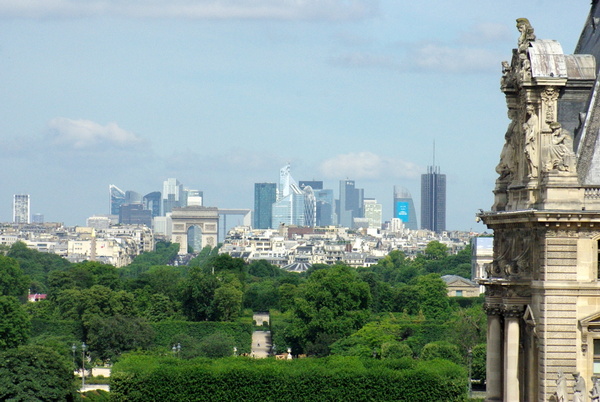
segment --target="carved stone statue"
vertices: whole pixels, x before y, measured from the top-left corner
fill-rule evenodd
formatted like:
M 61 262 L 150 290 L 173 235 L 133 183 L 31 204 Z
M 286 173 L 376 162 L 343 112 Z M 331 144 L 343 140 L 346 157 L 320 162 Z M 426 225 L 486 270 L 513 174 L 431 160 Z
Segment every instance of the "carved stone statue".
M 501 86 L 504 87 L 508 86 L 513 82 L 512 75 L 511 76 L 512 69 L 508 61 L 502 61 L 501 66 L 502 64 L 502 69 Z
M 538 126 L 538 117 L 536 113 L 534 105 L 528 105 L 526 109 L 528 118 L 526 122 L 523 125 L 523 129 L 525 136 L 525 143 L 524 150 L 528 166 L 528 178 L 538 177 L 538 146 L 537 142 Z
M 520 78 L 523 80 L 527 80 L 531 78 L 531 64 L 527 52 L 530 42 L 534 41 L 537 38 L 534 34 L 534 30 L 527 18 L 518 18 L 516 26 L 520 33 L 518 40 L 518 58 L 520 69 Z
M 592 402 L 599 402 L 600 400 L 600 382 L 598 377 L 594 376 L 595 377 L 592 377 L 593 384 L 592 388 L 590 392 L 590 398 Z
M 556 381 L 556 385 L 555 398 L 556 402 L 567 402 L 567 387 L 566 378 L 561 369 L 558 373 L 558 377 Z
M 513 175 L 514 171 L 515 160 L 513 140 L 514 134 L 517 124 L 517 118 L 516 111 L 512 109 L 508 109 L 508 116 L 511 121 L 509 124 L 505 137 L 505 143 L 500 155 L 500 161 L 496 168 L 496 172 L 500 175 L 499 180 L 503 180 Z
M 575 381 L 573 388 L 573 402 L 587 402 L 587 391 L 585 383 L 585 379 L 581 376 L 579 372 L 573 374 Z
M 548 166 L 550 169 L 554 169 L 565 172 L 572 171 L 573 166 L 570 165 L 573 163 L 573 142 L 571 137 L 567 131 L 562 128 L 561 124 L 557 122 L 552 122 L 550 126 L 552 133 L 551 143 L 549 151 L 549 156 L 550 160 Z
M 519 18 L 515 21 L 517 22 L 516 26 L 520 33 L 521 33 L 518 40 L 518 49 L 519 53 L 525 53 L 530 42 L 536 39 L 533 28 L 527 18 Z

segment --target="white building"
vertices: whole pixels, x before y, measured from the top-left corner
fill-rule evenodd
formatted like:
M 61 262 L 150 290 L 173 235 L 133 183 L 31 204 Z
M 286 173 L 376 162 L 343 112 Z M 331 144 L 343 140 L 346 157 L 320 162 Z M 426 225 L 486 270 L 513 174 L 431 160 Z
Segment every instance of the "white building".
M 30 194 L 14 194 L 13 197 L 13 223 L 19 223 L 30 224 Z

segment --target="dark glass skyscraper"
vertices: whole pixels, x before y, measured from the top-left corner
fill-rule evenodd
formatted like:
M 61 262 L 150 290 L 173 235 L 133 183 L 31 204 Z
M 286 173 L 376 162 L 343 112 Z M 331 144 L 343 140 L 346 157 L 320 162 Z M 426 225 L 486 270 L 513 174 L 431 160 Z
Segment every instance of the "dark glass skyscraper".
M 145 209 L 150 210 L 152 217 L 156 217 L 161 215 L 161 192 L 157 191 L 145 195 L 142 200 Z
M 339 208 L 338 217 L 340 226 L 351 228 L 353 227 L 353 219 L 363 217 L 363 210 L 364 190 L 355 188 L 355 182 L 352 180 L 341 180 L 340 183 Z
M 277 183 L 255 183 L 254 206 L 254 213 L 253 226 L 257 229 L 267 229 L 272 227 L 272 207 L 276 200 Z
M 429 166 L 427 174 L 421 175 L 421 228 L 434 231 L 438 233 L 446 230 L 446 175 L 440 173 L 439 167 L 435 166 Z

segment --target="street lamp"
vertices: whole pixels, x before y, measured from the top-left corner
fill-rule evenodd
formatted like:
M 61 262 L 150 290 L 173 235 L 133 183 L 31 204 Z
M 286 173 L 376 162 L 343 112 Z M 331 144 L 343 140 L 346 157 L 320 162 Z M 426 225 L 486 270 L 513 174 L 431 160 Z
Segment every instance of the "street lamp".
M 471 379 L 472 375 L 472 349 L 470 348 L 469 347 L 467 356 L 468 358 L 468 397 L 471 398 L 472 392 L 472 383 Z
M 73 342 L 72 346 L 73 362 L 73 368 L 76 369 L 75 360 L 76 346 Z
M 84 391 L 85 383 L 85 352 L 87 348 L 87 346 L 83 341 L 81 346 L 82 350 L 82 391 Z

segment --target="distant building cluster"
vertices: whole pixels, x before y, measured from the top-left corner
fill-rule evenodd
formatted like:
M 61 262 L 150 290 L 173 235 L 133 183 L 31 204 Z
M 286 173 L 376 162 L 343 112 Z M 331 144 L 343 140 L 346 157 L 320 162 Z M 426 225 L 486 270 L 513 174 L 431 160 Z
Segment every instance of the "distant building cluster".
M 241 225 L 230 230 L 219 252 L 243 259 L 248 262 L 263 260 L 287 270 L 299 272 L 304 271 L 313 264 L 329 264 L 342 263 L 352 267 L 367 267 L 376 263 L 394 250 L 400 250 L 409 256 L 414 256 L 424 250 L 428 243 L 435 240 L 445 244 L 451 252 L 455 253 L 465 248 L 469 243 L 473 234 L 468 232 L 443 232 L 439 234 L 428 230 L 410 230 L 400 219 L 394 218 L 385 228 L 380 230 L 367 228 L 351 229 L 339 226 L 317 227 L 280 226 L 278 230 L 272 229 L 255 229 Z
M 19 241 L 25 243 L 28 247 L 41 252 L 54 253 L 63 257 L 71 262 L 96 261 L 120 267 L 130 264 L 136 256 L 142 253 L 154 250 L 154 236 L 151 229 L 143 225 L 115 225 L 111 226 L 109 222 L 102 221 L 91 217 L 87 227 L 64 227 L 61 223 L 0 224 L 0 245 L 10 246 Z
M 258 229 L 276 229 L 282 225 L 317 227 L 334 225 L 353 229 L 360 228 L 381 228 L 384 223 L 382 205 L 373 198 L 366 198 L 363 189 L 357 188 L 354 180 L 347 179 L 339 181 L 339 198 L 335 200 L 333 190 L 323 188 L 323 181 L 296 181 L 292 178 L 289 164 L 281 168 L 279 183 L 266 182 L 262 183 L 255 183 L 253 228 Z M 446 230 L 446 178 L 436 166 L 429 166 L 427 174 L 422 174 L 421 189 L 421 228 L 441 233 Z M 419 227 L 413 199 L 409 191 L 402 187 L 394 187 L 394 196 L 393 203 L 394 213 L 393 217 L 403 222 L 406 228 L 416 231 Z
M 109 197 L 108 214 L 90 216 L 85 227 L 71 228 L 57 228 L 57 233 L 50 233 L 55 224 L 45 225 L 42 213 L 31 214 L 31 199 L 29 194 L 14 194 L 13 199 L 13 222 L 2 230 L 0 234 L 24 241 L 31 247 L 44 251 L 55 252 L 72 260 L 92 259 L 107 261 L 118 266 L 147 248 L 139 243 L 124 240 L 128 235 L 115 235 L 115 227 L 132 228 L 144 232 L 144 237 L 158 238 L 180 244 L 179 255 L 199 251 L 204 247 L 218 245 L 227 231 L 227 216 L 238 215 L 236 224 L 256 230 L 272 230 L 281 231 L 287 228 L 335 228 L 339 231 L 370 233 L 401 230 L 418 231 L 418 225 L 414 202 L 409 191 L 402 187 L 394 187 L 393 199 L 394 213 L 391 221 L 384 222 L 382 205 L 375 199 L 365 197 L 363 188 L 357 188 L 354 180 L 346 179 L 339 182 L 339 197 L 335 199 L 333 190 L 324 188 L 323 181 L 315 180 L 296 181 L 291 174 L 291 166 L 287 164 L 279 170 L 279 183 L 254 183 L 254 209 L 226 209 L 203 206 L 203 191 L 184 187 L 176 178 L 167 178 L 162 185 L 162 191 L 154 191 L 144 195 L 132 190 L 123 190 L 113 184 L 109 185 Z M 429 167 L 428 172 L 422 176 L 421 228 L 434 232 L 438 238 L 445 232 L 445 175 L 439 173 L 439 167 Z M 39 231 L 40 236 L 32 236 Z

